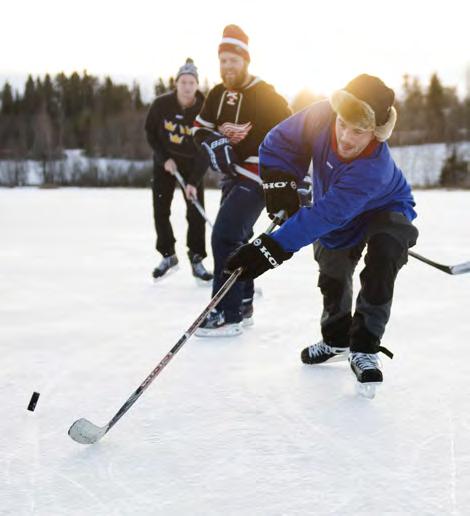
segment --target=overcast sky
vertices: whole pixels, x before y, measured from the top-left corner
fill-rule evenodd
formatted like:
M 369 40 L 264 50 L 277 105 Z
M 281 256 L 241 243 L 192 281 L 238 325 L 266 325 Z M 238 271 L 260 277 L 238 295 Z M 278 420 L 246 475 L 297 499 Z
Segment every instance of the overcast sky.
M 224 25 L 237 22 L 250 36 L 251 72 L 274 84 L 277 90 L 290 97 L 306 86 L 317 93 L 329 94 L 333 90 L 342 86 L 355 75 L 365 72 L 379 76 L 396 89 L 401 86 L 403 73 L 418 76 L 425 84 L 435 70 L 445 84 L 457 86 L 461 95 L 466 92 L 470 63 L 470 1 L 447 0 L 443 1 L 398 0 L 383 2 L 376 0 L 337 1 L 261 0 L 238 0 L 232 3 L 221 0 L 132 0 L 83 0 L 71 2 L 64 0 L 10 0 L 2 5 L 2 24 L 0 32 L 0 85 L 8 78 L 16 87 L 24 82 L 25 74 L 42 75 L 85 70 L 97 76 L 110 75 L 117 80 L 130 82 L 135 79 L 142 85 L 145 96 L 152 94 L 152 85 L 159 76 L 166 78 L 174 74 L 187 56 L 191 56 L 199 67 L 201 78 L 207 77 L 211 84 L 219 81 L 217 50 Z

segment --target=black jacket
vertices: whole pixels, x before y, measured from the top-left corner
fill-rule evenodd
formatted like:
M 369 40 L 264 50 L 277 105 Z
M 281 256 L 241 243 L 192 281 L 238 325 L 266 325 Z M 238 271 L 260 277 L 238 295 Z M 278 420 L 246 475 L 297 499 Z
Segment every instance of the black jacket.
M 204 102 L 204 95 L 197 90 L 195 104 L 188 108 L 182 108 L 177 100 L 176 90 L 157 97 L 150 107 L 145 124 L 147 139 L 154 152 L 154 162 L 156 166 L 162 166 L 166 160 L 170 158 L 174 159 L 178 166 L 192 167 L 192 172 L 188 180 L 189 184 L 198 185 L 208 166 L 207 159 L 194 143 L 191 130 L 194 121 Z
M 257 77 L 253 77 L 249 84 L 239 91 L 229 91 L 221 84 L 216 85 L 209 93 L 200 113 L 196 118 L 193 131 L 195 143 L 199 146 L 207 137 L 215 132 L 227 136 L 231 141 L 237 160 L 236 170 L 239 174 L 261 183 L 258 171 L 258 148 L 269 131 L 280 122 L 292 114 L 285 99 L 275 91 L 274 87 Z

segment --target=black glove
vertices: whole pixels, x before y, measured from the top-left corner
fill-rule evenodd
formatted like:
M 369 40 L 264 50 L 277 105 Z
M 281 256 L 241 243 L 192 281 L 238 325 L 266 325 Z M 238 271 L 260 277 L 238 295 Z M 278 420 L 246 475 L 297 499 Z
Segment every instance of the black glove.
M 201 147 L 205 150 L 210 160 L 211 168 L 218 172 L 235 177 L 237 176 L 234 166 L 235 160 L 233 149 L 228 138 L 218 134 L 213 134 L 207 138 L 201 143 Z
M 297 181 L 295 176 L 289 173 L 275 169 L 266 168 L 262 166 L 260 175 L 263 181 L 263 187 L 267 212 L 271 218 L 281 210 L 285 210 L 289 218 L 299 209 L 300 201 L 297 191 Z
M 230 273 L 243 266 L 243 270 L 239 278 L 243 280 L 253 279 L 261 275 L 269 269 L 273 269 L 281 264 L 286 260 L 292 257 L 293 253 L 287 252 L 272 238 L 263 233 L 252 242 L 241 246 L 230 255 L 227 260 L 224 269 Z

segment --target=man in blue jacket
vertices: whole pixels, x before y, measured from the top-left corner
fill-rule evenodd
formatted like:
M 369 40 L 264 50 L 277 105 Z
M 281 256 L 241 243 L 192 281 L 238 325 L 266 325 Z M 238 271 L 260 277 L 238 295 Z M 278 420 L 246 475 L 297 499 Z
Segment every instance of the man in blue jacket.
M 270 216 L 283 209 L 289 218 L 278 230 L 268 235 L 262 234 L 251 243 L 243 245 L 229 257 L 226 267 L 231 272 L 243 266 L 242 278 L 253 278 L 279 265 L 302 247 L 314 242 L 314 253 L 320 269 L 318 285 L 322 292 L 324 304 L 321 322 L 322 340 L 304 349 L 300 356 L 304 363 L 313 364 L 349 358 L 350 365 L 360 384 L 380 383 L 383 379 L 377 356 L 379 350 L 392 357 L 388 350 L 380 345 L 390 314 L 395 280 L 399 270 L 407 261 L 407 249 L 416 243 L 418 232 L 411 222 L 416 216 L 411 189 L 401 171 L 393 161 L 386 141 L 392 133 L 396 120 L 393 91 L 378 78 L 363 74 L 354 79 L 343 89 L 335 92 L 330 99 L 316 103 L 279 124 L 268 133 L 260 148 L 260 164 L 267 209 Z M 296 189 L 313 161 L 313 203 L 311 207 L 300 207 Z M 361 287 L 352 316 L 352 274 L 366 246 L 365 266 L 360 275 Z

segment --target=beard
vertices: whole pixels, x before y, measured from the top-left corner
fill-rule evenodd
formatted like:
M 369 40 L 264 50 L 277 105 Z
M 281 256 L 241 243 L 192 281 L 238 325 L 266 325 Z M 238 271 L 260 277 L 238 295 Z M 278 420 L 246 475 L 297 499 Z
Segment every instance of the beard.
M 232 72 L 222 72 L 221 76 L 223 83 L 226 89 L 233 90 L 239 89 L 243 86 L 247 79 L 248 75 L 248 63 L 245 62 L 243 67 L 241 71 L 235 74 Z

